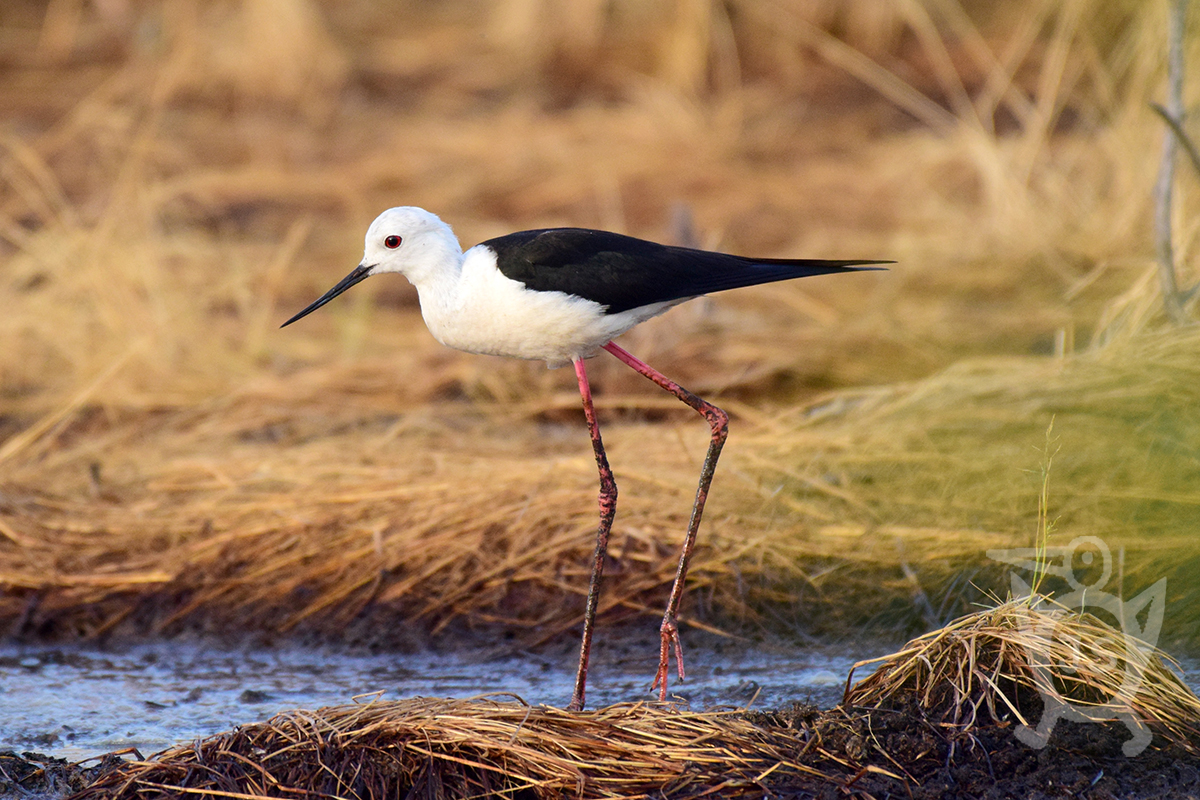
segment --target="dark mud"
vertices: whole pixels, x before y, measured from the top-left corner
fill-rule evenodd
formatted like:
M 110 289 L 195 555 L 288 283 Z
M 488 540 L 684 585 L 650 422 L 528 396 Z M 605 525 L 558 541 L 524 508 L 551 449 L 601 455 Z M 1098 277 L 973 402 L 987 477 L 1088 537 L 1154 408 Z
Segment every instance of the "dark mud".
M 841 782 L 790 776 L 772 782 L 768 787 L 773 797 L 826 799 L 854 797 L 933 799 L 1068 798 L 1140 800 L 1200 797 L 1200 757 L 1194 748 L 1168 743 L 1156 735 L 1147 749 L 1130 758 L 1121 750 L 1131 732 L 1120 722 L 1078 723 L 1059 721 L 1047 744 L 1038 750 L 1021 743 L 1015 736 L 1013 724 L 998 724 L 961 732 L 934 723 L 914 710 L 880 710 L 858 713 L 836 709 L 825 711 L 799 705 L 781 712 L 751 715 L 759 725 L 793 727 L 797 737 L 797 760 L 825 771 L 841 769 Z
M 9 750 L 0 750 L 0 796 L 25 798 L 38 797 L 59 797 L 78 792 L 98 778 L 110 773 L 125 762 L 119 755 L 111 754 L 84 764 L 73 763 L 64 759 L 30 751 L 19 753 Z

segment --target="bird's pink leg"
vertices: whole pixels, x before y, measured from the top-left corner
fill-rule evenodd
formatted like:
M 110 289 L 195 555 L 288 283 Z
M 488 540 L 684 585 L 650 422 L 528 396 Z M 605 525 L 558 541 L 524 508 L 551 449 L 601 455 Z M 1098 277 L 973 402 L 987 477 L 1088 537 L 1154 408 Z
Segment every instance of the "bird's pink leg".
M 711 441 L 702 469 L 698 489 L 670 596 L 660 629 L 661 636 L 660 659 L 657 673 L 651 689 L 660 688 L 660 700 L 666 700 L 670 650 L 674 650 L 680 680 L 684 680 L 685 672 L 677 624 L 677 613 L 681 601 L 687 571 L 704 507 L 720 453 L 727 437 L 729 417 L 727 413 L 680 386 L 610 341 L 603 348 L 643 375 L 687 404 L 705 417 L 711 427 Z
M 583 360 L 577 359 L 574 364 L 585 415 L 589 428 L 600 479 L 599 500 L 600 515 L 590 585 L 586 603 L 579 664 L 573 696 L 567 710 L 578 711 L 583 710 L 588 666 L 594 623 L 598 606 L 599 592 L 611 526 L 615 515 L 617 496 L 617 487 L 604 450 L 592 400 L 592 396 Z

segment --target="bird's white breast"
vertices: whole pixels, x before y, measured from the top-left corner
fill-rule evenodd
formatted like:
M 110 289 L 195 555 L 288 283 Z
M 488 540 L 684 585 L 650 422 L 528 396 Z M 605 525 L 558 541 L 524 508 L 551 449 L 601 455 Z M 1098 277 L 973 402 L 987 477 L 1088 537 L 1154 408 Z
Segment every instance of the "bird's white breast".
M 496 267 L 495 253 L 480 244 L 465 252 L 457 281 L 440 287 L 418 287 L 424 321 L 434 337 L 447 346 L 470 352 L 547 361 L 551 367 L 566 364 L 577 358 L 589 357 L 606 343 L 644 320 L 661 313 L 681 301 L 655 304 L 611 315 L 604 313 L 604 307 L 592 301 L 560 292 L 534 291 L 504 276 Z

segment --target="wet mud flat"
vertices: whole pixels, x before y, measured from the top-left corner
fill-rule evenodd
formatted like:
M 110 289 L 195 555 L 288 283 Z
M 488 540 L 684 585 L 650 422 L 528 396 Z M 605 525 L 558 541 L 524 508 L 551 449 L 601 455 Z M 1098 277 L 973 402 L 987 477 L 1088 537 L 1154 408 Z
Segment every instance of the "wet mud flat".
M 91 798 L 186 795 L 192 797 L 267 796 L 417 797 L 611 797 L 624 796 L 1009 798 L 1183 798 L 1200 796 L 1200 758 L 1193 749 L 1157 738 L 1133 758 L 1121 751 L 1131 734 L 1121 722 L 1089 723 L 1060 722 L 1045 747 L 1033 748 L 1017 740 L 1012 723 L 998 723 L 963 733 L 933 721 L 919 709 L 821 709 L 801 704 L 771 712 L 695 714 L 656 704 L 625 704 L 578 714 L 510 702 L 416 700 L 291 713 L 169 750 L 147 761 L 109 757 L 81 765 L 34 753 L 0 752 L 0 790 L 7 797 L 45 796 Z M 428 724 L 430 719 L 449 716 L 472 720 L 479 728 L 473 732 Z M 590 757 L 568 764 L 534 752 L 538 746 Z M 625 738 L 624 747 L 596 747 L 594 737 Z
M 117 647 L 77 645 L 0 646 L 0 749 L 29 750 L 77 762 L 114 751 L 134 749 L 146 755 L 294 709 L 413 697 L 466 698 L 498 693 L 535 705 L 563 706 L 572 694 L 577 643 L 566 640 L 532 651 L 479 641 L 403 652 L 374 652 L 353 648 L 288 645 L 272 647 L 223 645 L 206 640 L 145 642 Z M 799 700 L 827 708 L 840 701 L 849 669 L 862 656 L 883 654 L 841 647 L 811 645 L 803 648 L 729 643 L 713 635 L 686 636 L 688 681 L 671 681 L 671 700 L 683 709 L 739 708 L 770 709 Z M 657 655 L 657 637 L 640 628 L 632 631 L 606 630 L 592 664 L 587 700 L 590 708 L 657 697 L 648 691 Z

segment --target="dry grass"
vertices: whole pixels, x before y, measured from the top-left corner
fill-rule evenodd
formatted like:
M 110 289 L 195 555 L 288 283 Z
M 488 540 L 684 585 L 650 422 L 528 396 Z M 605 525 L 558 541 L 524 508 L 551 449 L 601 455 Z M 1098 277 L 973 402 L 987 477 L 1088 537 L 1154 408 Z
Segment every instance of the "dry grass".
M 278 1 L 9 5 L 0 19 L 0 106 L 13 121 L 0 135 L 0 518 L 0 618 L 15 633 L 63 636 L 247 624 L 337 635 L 352 621 L 500 622 L 552 635 L 575 621 L 591 529 L 594 480 L 568 374 L 444 351 L 425 333 L 408 286 L 379 280 L 293 330 L 274 327 L 353 265 L 366 224 L 382 206 L 412 202 L 442 213 L 468 242 L 516 228 L 569 222 L 664 238 L 674 203 L 687 203 L 708 246 L 769 255 L 893 257 L 902 264 L 874 278 L 800 282 L 692 303 L 630 335 L 629 347 L 687 385 L 729 404 L 738 416 L 692 574 L 699 619 L 913 626 L 912 598 L 927 598 L 924 625 L 950 616 L 976 595 L 967 585 L 985 549 L 1027 540 L 1037 492 L 1022 477 L 1052 413 L 1064 440 L 1056 487 L 1064 528 L 1130 542 L 1129 574 L 1153 575 L 1192 540 L 1193 337 L 1159 334 L 1147 208 L 1161 126 L 1145 105 L 1161 81 L 1162 14 L 1155 4 L 1033 0 L 992 11 L 957 2 L 873 4 L 870 12 L 831 2 L 632 3 L 388 6 Z M 612 616 L 652 613 L 670 573 L 700 456 L 689 428 L 635 376 L 602 362 L 594 369 L 622 494 L 606 608 Z M 1200 242 L 1194 186 L 1181 180 L 1178 252 L 1186 265 Z M 1109 346 L 1073 356 L 1094 331 Z M 1015 361 L 962 361 L 1002 353 Z
M 678 57 L 644 60 L 645 38 L 670 43 L 671 3 L 638 4 L 655 9 L 646 20 L 622 4 L 584 71 L 536 58 L 500 34 L 491 47 L 473 46 L 489 16 L 465 6 L 435 14 L 347 5 L 319 9 L 303 0 L 260 0 L 204 6 L 181 2 L 66 20 L 15 15 L 3 42 L 13 70 L 5 98 L 26 125 L 7 136 L 0 228 L 8 245 L 4 302 L 22 311 L 3 320 L 5 396 L 20 419 L 55 409 L 132 350 L 129 362 L 94 392 L 93 401 L 123 406 L 187 403 L 228 390 L 261 371 L 397 351 L 394 330 L 420 324 L 394 306 L 413 302 L 405 287 L 381 285 L 384 309 L 373 310 L 371 287 L 298 331 L 276 334 L 273 324 L 353 264 L 366 224 L 380 208 L 404 201 L 436 209 L 470 242 L 520 226 L 575 223 L 662 237 L 674 203 L 692 207 L 706 244 L 760 254 L 893 256 L 903 267 L 867 283 L 810 282 L 722 297 L 713 315 L 683 312 L 654 331 L 668 366 L 700 386 L 746 386 L 748 392 L 882 382 L 926 373 L 964 354 L 1048 349 L 1058 328 L 1087 336 L 1101 307 L 1148 263 L 1148 185 L 1162 128 L 1145 105 L 1159 75 L 1160 19 L 1107 2 L 1029 3 L 1035 11 L 973 21 L 949 2 L 930 20 L 912 3 L 884 4 L 874 18 L 825 3 L 737 4 L 734 37 L 743 79 L 737 86 L 683 92 L 667 77 Z M 877 66 L 846 76 L 825 28 L 841 25 Z M 509 365 L 491 382 L 511 394 L 546 388 L 524 365 Z M 544 25 L 539 42 L 567 34 L 527 0 L 495 13 Z M 896 72 L 911 75 L 901 104 L 921 125 L 860 84 L 896 97 Z M 954 115 L 920 110 L 943 97 L 954 97 Z M 279 35 L 239 49 L 248 29 Z M 677 44 L 708 66 L 712 48 Z M 733 353 L 709 330 L 738 332 Z M 699 26 L 715 43 L 723 23 Z M 1184 261 L 1197 231 L 1181 233 Z M 714 356 L 690 366 L 702 343 Z M 416 336 L 413 345 L 431 353 L 438 345 Z
M 897 653 L 855 666 L 878 665 L 877 671 L 848 690 L 844 702 L 848 707 L 901 707 L 911 702 L 936 724 L 968 732 L 990 724 L 1011 721 L 1035 728 L 1040 720 L 1029 712 L 1052 713 L 1048 705 L 1030 701 L 1038 697 L 1052 697 L 1075 708 L 1081 721 L 1136 720 L 1184 747 L 1195 749 L 1200 741 L 1200 700 L 1170 668 L 1168 656 L 1127 631 L 1115 629 L 1092 614 L 1058 607 L 1041 597 L 1035 604 L 1026 596 L 965 617 L 911 641 Z
M 552 421 L 578 401 L 567 391 L 536 402 L 442 406 L 398 413 L 388 395 L 413 388 L 367 361 L 354 366 L 262 381 L 235 396 L 188 409 L 106 415 L 93 409 L 11 451 L 1 530 L 8 550 L 0 609 L 27 635 L 70 636 L 114 630 L 174 632 L 182 627 L 315 633 L 356 638 L 397 618 L 434 630 L 455 622 L 500 623 L 548 637 L 577 623 L 593 520 L 594 470 L 576 423 Z M 1052 418 L 1058 449 L 1048 502 L 1062 541 L 1083 534 L 1103 536 L 1121 562 L 1110 590 L 1130 596 L 1162 577 L 1170 579 L 1166 641 L 1194 642 L 1196 519 L 1196 360 L 1200 337 L 1191 330 L 1139 336 L 1069 359 L 980 360 L 908 385 L 836 395 L 784 416 L 743 409 L 693 571 L 691 620 L 830 633 L 863 625 L 906 628 L 939 624 L 983 597 L 977 588 L 1001 590 L 1002 564 L 982 562 L 985 550 L 1031 543 L 1042 485 L 1035 468 Z M 624 491 L 603 607 L 612 619 L 654 613 L 670 580 L 703 439 L 701 422 L 625 424 L 609 438 Z M 664 404 L 609 395 L 604 406 L 661 413 Z M 410 374 L 430 374 L 415 361 Z
M 924 573 L 931 555 L 953 560 L 990 534 L 1001 548 L 1006 536 L 1032 545 L 1043 484 L 1037 468 L 1051 423 L 1057 456 L 1049 485 L 1049 514 L 1059 543 L 1084 534 L 1102 537 L 1120 562 L 1114 576 L 1116 591 L 1128 596 L 1166 576 L 1172 610 L 1167 622 L 1170 638 L 1194 642 L 1198 632 L 1192 622 L 1198 598 L 1188 577 L 1200 558 L 1193 532 L 1198 521 L 1195 453 L 1200 444 L 1195 375 L 1200 338 L 1191 329 L 1125 337 L 1096 350 L 1063 359 L 970 360 L 917 383 L 841 394 L 772 420 L 743 445 L 760 482 L 806 522 L 776 532 L 805 536 L 819 553 L 907 559 Z M 945 587 L 934 571 L 925 587 L 936 606 Z M 983 585 L 1004 592 L 983 574 Z M 924 541 L 902 532 L 922 530 Z
M 688 713 L 648 704 L 617 705 L 591 712 L 571 713 L 552 708 L 491 699 L 459 700 L 416 699 L 291 712 L 155 756 L 154 760 L 128 765 L 78 797 L 136 797 L 144 793 L 183 792 L 193 796 L 274 796 L 295 792 L 344 797 L 634 797 L 651 795 L 696 796 L 716 793 L 723 797 L 761 796 L 763 778 L 776 770 L 821 773 L 787 761 L 788 736 L 764 731 L 733 713 Z

